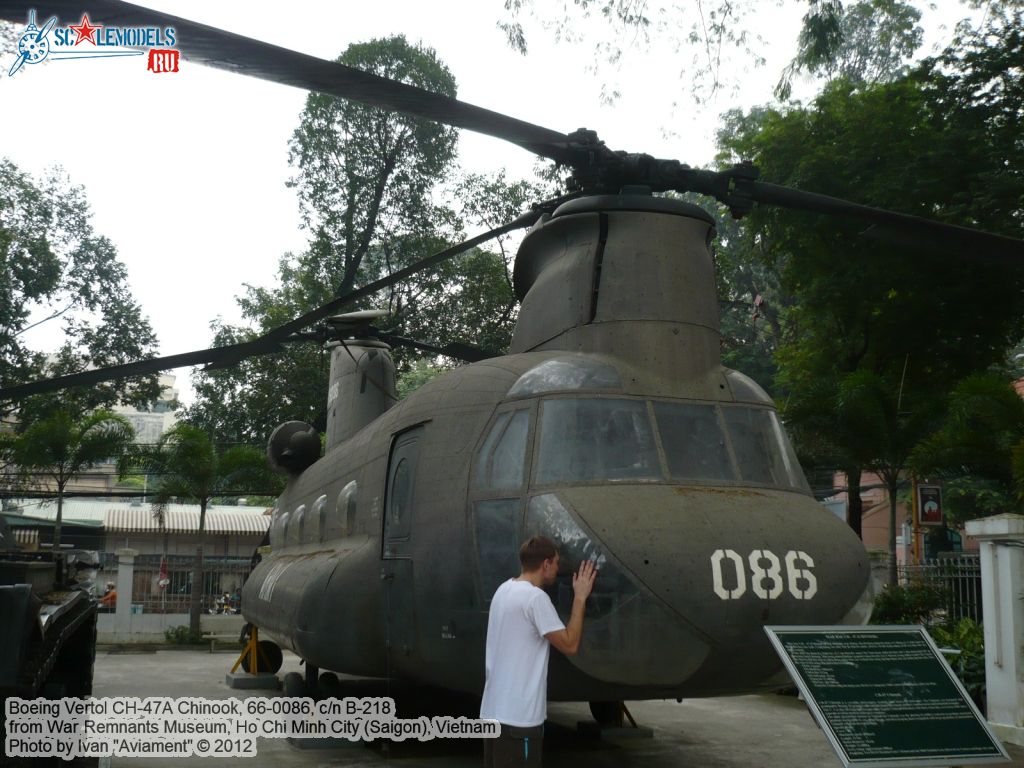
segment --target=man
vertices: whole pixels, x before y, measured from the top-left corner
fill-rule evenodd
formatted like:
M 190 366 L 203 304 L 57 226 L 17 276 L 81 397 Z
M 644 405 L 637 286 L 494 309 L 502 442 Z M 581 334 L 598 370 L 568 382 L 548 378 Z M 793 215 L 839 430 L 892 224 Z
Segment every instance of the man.
M 509 766 L 540 766 L 543 728 L 546 717 L 546 690 L 549 653 L 551 645 L 570 657 L 577 652 L 580 644 L 586 601 L 592 590 L 596 574 L 593 562 L 584 562 L 573 578 L 574 600 L 568 627 L 563 624 L 543 587 L 554 583 L 558 572 L 559 556 L 556 545 L 549 538 L 534 536 L 521 546 L 519 554 L 522 571 L 518 578 L 510 579 L 498 588 L 491 602 L 486 643 L 486 681 L 481 708 L 480 718 L 498 720 L 501 724 L 501 738 L 485 740 L 485 768 L 502 768 Z
M 116 612 L 117 591 L 113 582 L 108 582 L 106 586 L 106 592 L 100 599 L 100 603 L 104 606 L 108 612 Z

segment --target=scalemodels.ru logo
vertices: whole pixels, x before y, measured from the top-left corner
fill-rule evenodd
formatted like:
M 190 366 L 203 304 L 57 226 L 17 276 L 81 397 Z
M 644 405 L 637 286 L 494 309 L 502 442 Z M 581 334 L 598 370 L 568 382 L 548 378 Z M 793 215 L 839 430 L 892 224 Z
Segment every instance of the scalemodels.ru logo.
M 157 73 L 178 71 L 179 52 L 176 48 L 176 33 L 173 27 L 121 27 L 93 24 L 85 12 L 78 24 L 58 25 L 58 17 L 52 16 L 38 28 L 35 10 L 30 10 L 27 25 L 19 38 L 16 56 L 8 72 L 11 77 L 21 70 L 25 64 L 37 64 L 47 60 L 141 56 L 147 52 L 139 49 L 148 48 L 147 69 Z

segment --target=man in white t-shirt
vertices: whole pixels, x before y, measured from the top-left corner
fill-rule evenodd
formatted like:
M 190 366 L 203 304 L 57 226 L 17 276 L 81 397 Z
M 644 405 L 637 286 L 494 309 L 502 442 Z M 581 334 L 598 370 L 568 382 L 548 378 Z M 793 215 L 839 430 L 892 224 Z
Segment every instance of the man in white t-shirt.
M 546 713 L 547 672 L 550 646 L 568 655 L 574 655 L 579 649 L 586 601 L 592 590 L 596 574 L 593 562 L 584 562 L 573 578 L 574 600 L 568 627 L 563 624 L 543 587 L 554 583 L 558 572 L 559 556 L 556 545 L 548 538 L 536 536 L 523 543 L 519 553 L 522 571 L 518 578 L 508 580 L 497 589 L 491 601 L 486 642 L 486 682 L 481 705 L 480 718 L 498 720 L 501 724 L 501 738 L 485 740 L 485 768 L 504 768 L 508 766 L 540 766 L 543 729 Z

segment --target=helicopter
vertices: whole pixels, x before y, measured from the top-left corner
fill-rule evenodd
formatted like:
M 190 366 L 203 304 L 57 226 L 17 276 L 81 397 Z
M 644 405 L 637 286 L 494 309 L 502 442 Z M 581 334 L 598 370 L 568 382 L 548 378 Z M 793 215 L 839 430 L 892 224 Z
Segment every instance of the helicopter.
M 308 694 L 320 669 L 478 695 L 484 684 L 484 644 L 490 596 L 502 581 L 518 574 L 517 545 L 532 534 L 547 535 L 561 546 L 563 569 L 550 595 L 564 619 L 572 602 L 571 573 L 585 559 L 600 569 L 577 656 L 553 655 L 549 673 L 549 700 L 601 702 L 727 695 L 776 689 L 790 683 L 762 627 L 864 623 L 873 598 L 868 555 L 853 531 L 815 501 L 770 396 L 748 376 L 722 366 L 710 215 L 696 205 L 656 194 L 699 191 L 724 203 L 738 217 L 761 203 L 865 220 L 877 226 L 877 235 L 968 246 L 997 256 L 1020 257 L 1024 242 L 763 182 L 749 163 L 714 172 L 644 155 L 610 150 L 591 129 L 561 133 L 371 74 L 115 0 L 91 3 L 92 18 L 110 25 L 173 27 L 184 59 L 469 129 L 515 144 L 571 170 L 568 194 L 537 205 L 514 221 L 350 292 L 251 341 L 0 389 L 1 400 L 189 365 L 226 365 L 297 342 L 322 342 L 331 353 L 325 449 L 312 426 L 292 421 L 279 426 L 268 440 L 268 460 L 289 478 L 270 519 L 269 548 L 242 589 L 243 616 L 271 643 L 294 652 L 306 662 L 306 679 L 286 677 L 286 693 Z M 440 348 L 380 331 L 380 311 L 340 312 L 347 306 L 493 237 L 526 228 L 512 275 L 520 310 L 509 351 L 501 356 L 459 345 Z M 398 401 L 391 350 L 401 344 L 469 361 Z M 74 18 L 80 7 L 61 0 L 35 4 L 40 18 Z M 0 17 L 22 22 L 26 4 L 0 1 Z

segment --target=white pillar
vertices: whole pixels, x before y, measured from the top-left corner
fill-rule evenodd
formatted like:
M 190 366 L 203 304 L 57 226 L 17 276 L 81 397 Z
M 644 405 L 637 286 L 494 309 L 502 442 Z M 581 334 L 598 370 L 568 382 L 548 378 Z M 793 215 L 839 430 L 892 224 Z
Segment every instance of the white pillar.
M 966 533 L 980 541 L 986 667 L 987 717 L 997 735 L 1003 740 L 1024 746 L 1024 600 L 1021 593 L 1024 588 L 1024 515 L 1006 514 L 967 522 Z
M 118 562 L 118 567 L 116 588 L 117 592 L 116 612 L 114 625 L 116 634 L 123 640 L 131 633 L 131 612 L 133 596 L 134 566 L 134 560 L 138 552 L 133 549 L 124 548 L 116 551 Z

